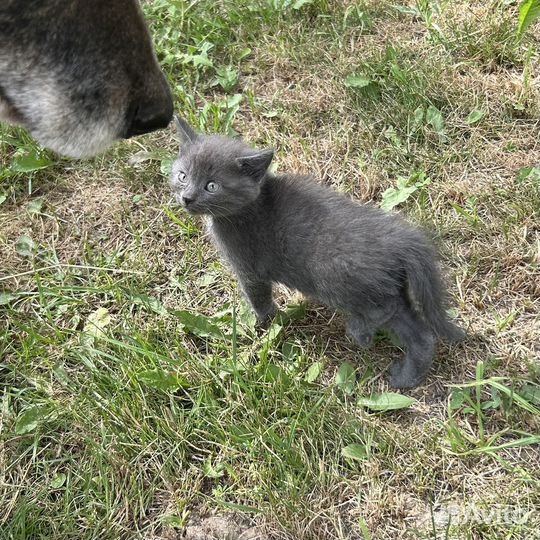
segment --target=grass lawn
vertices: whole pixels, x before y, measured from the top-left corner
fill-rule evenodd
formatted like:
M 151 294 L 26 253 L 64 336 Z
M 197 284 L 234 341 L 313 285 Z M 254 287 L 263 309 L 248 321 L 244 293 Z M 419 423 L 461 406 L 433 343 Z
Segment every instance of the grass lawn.
M 378 539 L 530 539 L 540 530 L 538 310 L 540 293 L 537 251 L 539 215 L 539 74 L 538 22 L 517 38 L 518 1 L 412 1 L 403 6 L 390 0 L 153 0 L 143 4 L 161 62 L 170 79 L 179 113 L 203 131 L 238 134 L 254 145 L 275 147 L 278 170 L 309 173 L 356 199 L 389 205 L 432 233 L 441 252 L 457 321 L 468 330 L 468 340 L 452 347 L 440 343 L 434 369 L 424 384 L 379 408 L 367 399 L 389 391 L 385 370 L 401 352 L 382 334 L 373 349 L 361 352 L 345 337 L 342 317 L 280 288 L 278 301 L 286 314 L 266 331 L 257 330 L 233 278 L 208 241 L 202 221 L 188 216 L 173 204 L 166 178 L 178 145 L 173 129 L 123 142 L 93 161 L 66 161 L 41 150 L 22 131 L 2 126 L 0 139 L 0 538 L 23 540 L 173 538 Z

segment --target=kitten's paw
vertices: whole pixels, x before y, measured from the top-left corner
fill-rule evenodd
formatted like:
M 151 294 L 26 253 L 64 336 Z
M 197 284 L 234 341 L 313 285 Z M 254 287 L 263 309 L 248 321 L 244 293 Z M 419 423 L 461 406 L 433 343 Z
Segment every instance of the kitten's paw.
M 267 329 L 272 323 L 274 319 L 278 312 L 278 308 L 275 304 L 271 309 L 264 311 L 260 311 L 256 312 L 257 326 L 262 329 Z
M 348 320 L 346 326 L 346 335 L 355 343 L 360 347 L 366 349 L 370 348 L 372 346 L 374 337 L 374 333 L 365 329 L 365 327 L 355 320 Z
M 358 346 L 363 349 L 369 349 L 373 344 L 373 334 L 358 334 L 352 335 L 354 334 L 346 333 L 354 342 Z
M 271 325 L 273 321 L 273 317 L 267 317 L 269 318 L 261 319 L 257 319 L 257 321 L 256 328 L 261 331 L 264 331 L 268 329 Z
M 390 368 L 390 375 L 389 382 L 392 387 L 402 389 L 407 389 L 416 387 L 424 380 L 427 374 L 427 371 L 420 374 L 404 360 L 399 360 L 394 362 Z
M 466 339 L 467 335 L 465 330 L 448 320 L 442 336 L 450 343 L 458 343 Z

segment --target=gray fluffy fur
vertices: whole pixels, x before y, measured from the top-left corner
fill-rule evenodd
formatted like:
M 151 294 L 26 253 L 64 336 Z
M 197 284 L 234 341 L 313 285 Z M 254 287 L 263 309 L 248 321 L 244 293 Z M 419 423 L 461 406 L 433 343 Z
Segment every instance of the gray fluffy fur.
M 272 296 L 272 283 L 281 283 L 346 314 L 348 335 L 361 347 L 369 347 L 378 328 L 384 327 L 394 332 L 405 349 L 405 357 L 391 366 L 391 385 L 401 388 L 414 387 L 422 381 L 432 364 L 436 337 L 458 340 L 464 337 L 463 331 L 448 320 L 445 311 L 445 291 L 435 260 L 434 249 L 424 235 L 397 215 L 389 214 L 371 205 L 361 205 L 307 177 L 271 174 L 268 170 L 273 154 L 272 150 L 255 151 L 236 139 L 196 134 L 185 121 L 178 119 L 177 123 L 183 144 L 178 158 L 173 167 L 171 185 L 178 199 L 190 213 L 209 215 L 211 236 L 231 265 L 259 321 L 267 321 L 277 312 Z

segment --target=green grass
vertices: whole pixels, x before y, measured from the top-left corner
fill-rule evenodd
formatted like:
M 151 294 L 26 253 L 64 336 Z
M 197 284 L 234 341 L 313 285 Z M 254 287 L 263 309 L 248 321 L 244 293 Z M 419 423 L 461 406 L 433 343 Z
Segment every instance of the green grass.
M 538 227 L 538 56 L 533 27 L 517 38 L 517 2 L 409 2 L 405 9 L 390 2 L 313 0 L 302 4 L 286 0 L 199 2 L 156 0 L 144 4 L 159 56 L 173 88 L 178 112 L 203 130 L 241 135 L 252 144 L 274 146 L 279 169 L 309 173 L 358 199 L 384 203 L 395 189 L 407 194 L 395 209 L 432 232 L 440 248 L 457 317 L 470 333 L 466 343 L 451 348 L 441 343 L 433 373 L 399 408 L 380 411 L 368 398 L 390 392 L 384 372 L 401 352 L 382 334 L 371 351 L 359 351 L 345 338 L 342 317 L 281 290 L 278 299 L 287 314 L 267 331 L 257 330 L 230 273 L 209 244 L 202 225 L 173 206 L 166 180 L 178 144 L 172 129 L 125 142 L 92 161 L 68 162 L 38 148 L 24 132 L 2 126 L 0 141 L 0 537 L 18 539 L 197 537 L 236 537 L 248 529 L 264 538 L 533 538 L 539 527 L 538 423 L 540 404 L 539 372 L 535 350 L 538 337 L 538 273 L 535 239 Z

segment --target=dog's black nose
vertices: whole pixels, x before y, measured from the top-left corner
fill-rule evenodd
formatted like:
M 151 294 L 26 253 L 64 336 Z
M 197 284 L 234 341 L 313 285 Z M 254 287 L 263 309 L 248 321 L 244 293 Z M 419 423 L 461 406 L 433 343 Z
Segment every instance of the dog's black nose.
M 144 101 L 134 105 L 134 112 L 132 116 L 131 122 L 128 126 L 126 134 L 126 138 L 142 134 L 166 127 L 172 119 L 173 111 L 173 104 L 169 93 L 166 98 L 148 101 Z
M 187 196 L 182 196 L 182 204 L 186 207 L 188 207 L 194 200 L 194 198 L 186 197 Z

